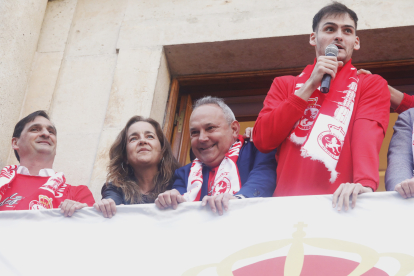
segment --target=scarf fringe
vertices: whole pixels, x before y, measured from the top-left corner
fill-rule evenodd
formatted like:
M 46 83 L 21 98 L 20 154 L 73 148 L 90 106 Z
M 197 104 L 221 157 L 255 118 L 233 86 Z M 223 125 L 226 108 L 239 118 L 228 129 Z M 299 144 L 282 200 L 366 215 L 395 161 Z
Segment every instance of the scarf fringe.
M 299 146 L 302 146 L 306 140 L 307 138 L 307 136 L 303 137 L 300 137 L 296 136 L 295 132 L 292 132 L 291 136 L 290 134 L 290 141 Z
M 336 181 L 339 174 L 336 170 L 336 164 L 334 164 L 334 166 L 328 166 L 328 164 L 329 164 L 333 165 L 330 162 L 326 162 L 330 160 L 325 156 L 311 155 L 310 155 L 306 149 L 302 147 L 301 150 L 301 155 L 304 159 L 305 158 L 309 157 L 311 160 L 316 161 L 323 163 L 331 175 L 329 182 L 332 184 Z

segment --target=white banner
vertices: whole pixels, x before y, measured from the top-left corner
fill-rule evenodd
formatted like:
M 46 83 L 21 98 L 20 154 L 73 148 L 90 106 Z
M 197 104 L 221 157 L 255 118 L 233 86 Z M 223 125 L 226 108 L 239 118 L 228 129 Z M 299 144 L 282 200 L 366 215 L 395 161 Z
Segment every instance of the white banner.
M 118 207 L 117 215 L 111 219 L 104 218 L 92 208 L 85 208 L 70 218 L 62 217 L 58 210 L 0 212 L 0 275 L 186 275 L 217 275 L 221 276 L 280 275 L 298 276 L 315 275 L 321 276 L 360 275 L 414 275 L 414 199 L 403 200 L 395 191 L 360 195 L 357 207 L 347 212 L 339 212 L 331 207 L 332 195 L 231 200 L 230 210 L 222 216 L 216 215 L 199 203 L 184 203 L 179 205 L 177 210 L 160 211 L 153 204 Z

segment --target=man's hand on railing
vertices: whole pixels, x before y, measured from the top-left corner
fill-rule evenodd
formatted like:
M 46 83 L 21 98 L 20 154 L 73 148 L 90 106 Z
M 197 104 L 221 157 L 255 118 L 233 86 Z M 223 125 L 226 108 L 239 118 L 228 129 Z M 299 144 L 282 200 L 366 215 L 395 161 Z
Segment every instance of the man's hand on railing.
M 202 201 L 202 206 L 206 206 L 208 204 L 214 213 L 218 212 L 219 215 L 223 215 L 223 211 L 228 211 L 229 205 L 229 200 L 236 199 L 238 198 L 228 193 L 223 193 L 225 194 L 221 194 L 213 196 L 204 196 L 203 200 Z
M 352 196 L 352 203 L 351 207 L 354 208 L 356 205 L 357 198 L 359 194 L 370 192 L 374 192 L 371 188 L 362 186 L 361 184 L 357 183 L 342 183 L 338 188 L 333 195 L 332 207 L 335 208 L 336 206 L 338 211 L 341 211 L 343 205 L 346 212 L 349 208 L 349 204 L 350 196 Z
M 403 181 L 395 186 L 395 191 L 397 191 L 402 197 L 406 199 L 412 197 L 414 197 L 414 178 L 410 179 L 407 179 Z

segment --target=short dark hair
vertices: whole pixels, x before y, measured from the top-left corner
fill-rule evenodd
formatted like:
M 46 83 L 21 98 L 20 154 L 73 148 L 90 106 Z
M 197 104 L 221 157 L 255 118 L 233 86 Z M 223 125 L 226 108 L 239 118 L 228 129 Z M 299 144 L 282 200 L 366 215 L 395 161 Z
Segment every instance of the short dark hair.
M 333 3 L 322 8 L 314 17 L 312 26 L 313 32 L 317 32 L 316 31 L 320 22 L 323 18 L 327 16 L 332 15 L 336 16 L 345 14 L 347 13 L 355 23 L 355 29 L 357 28 L 357 24 L 358 18 L 355 12 L 347 7 L 345 5 L 335 1 L 333 1 Z
M 32 113 L 20 120 L 15 126 L 12 138 L 20 138 L 21 134 L 27 123 L 32 122 L 37 118 L 35 117 L 41 116 L 49 120 L 51 120 L 50 119 L 46 112 L 42 110 L 40 110 Z M 20 158 L 16 150 L 14 150 L 14 153 L 18 161 L 20 162 Z

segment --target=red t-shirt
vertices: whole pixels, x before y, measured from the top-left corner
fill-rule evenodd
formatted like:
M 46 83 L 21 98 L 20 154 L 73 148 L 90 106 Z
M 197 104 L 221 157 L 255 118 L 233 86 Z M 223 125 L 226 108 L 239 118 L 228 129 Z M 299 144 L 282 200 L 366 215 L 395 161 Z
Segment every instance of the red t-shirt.
M 66 184 L 62 185 L 56 192 L 54 197 L 47 191 L 43 189 L 39 189 L 42 185 L 46 183 L 50 177 L 34 176 L 17 174 L 10 183 L 10 188 L 8 188 L 2 196 L 0 193 L 0 211 L 15 210 L 46 209 L 58 208 L 61 202 L 67 199 L 73 200 L 79 202 L 88 204 L 88 206 L 92 206 L 95 202 L 91 192 L 85 185 L 73 186 Z
M 285 196 L 331 194 L 343 183 L 359 183 L 376 191 L 379 180 L 379 152 L 388 125 L 390 104 L 390 94 L 385 80 L 377 75 L 358 75 L 359 80 L 353 112 L 340 157 L 336 169 L 339 174 L 336 181 L 332 185 L 329 181 L 331 175 L 323 163 L 302 157 L 300 153 L 300 146 L 294 144 L 288 137 L 296 124 L 302 117 L 308 105 L 307 102 L 294 94 L 297 77 L 289 76 L 279 77 L 274 80 L 264 102 L 264 106 L 259 115 L 253 130 L 253 138 L 256 148 L 265 153 L 277 148 L 276 158 L 278 162 L 277 171 L 277 185 L 273 196 Z

